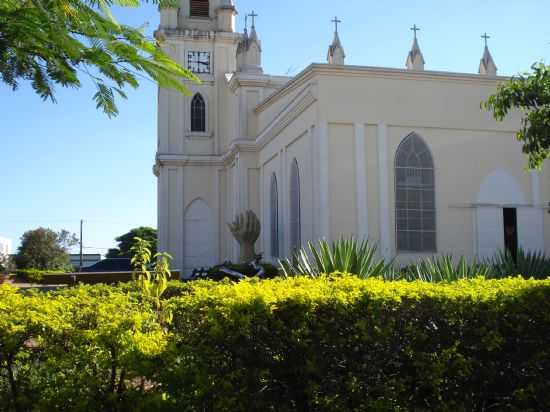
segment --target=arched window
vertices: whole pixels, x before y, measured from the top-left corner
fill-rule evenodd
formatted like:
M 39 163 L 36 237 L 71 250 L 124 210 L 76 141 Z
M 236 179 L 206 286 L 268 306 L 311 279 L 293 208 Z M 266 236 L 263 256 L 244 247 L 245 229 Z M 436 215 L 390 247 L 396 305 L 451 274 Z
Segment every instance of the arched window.
M 193 17 L 209 17 L 209 0 L 190 0 L 190 16 Z
M 395 160 L 395 191 L 396 243 L 397 251 L 404 252 L 436 252 L 436 216 L 435 197 L 434 164 L 429 149 L 423 140 L 417 134 L 412 133 L 403 140 L 397 150 Z
M 191 104 L 191 132 L 206 132 L 206 107 L 205 102 L 202 96 L 198 92 L 193 98 Z
M 297 160 L 294 159 L 291 166 L 290 185 L 290 244 L 291 252 L 301 246 L 301 217 L 300 182 L 300 174 Z
M 271 179 L 270 192 L 270 232 L 271 254 L 272 257 L 279 257 L 279 227 L 278 204 L 278 193 L 277 178 L 274 172 Z

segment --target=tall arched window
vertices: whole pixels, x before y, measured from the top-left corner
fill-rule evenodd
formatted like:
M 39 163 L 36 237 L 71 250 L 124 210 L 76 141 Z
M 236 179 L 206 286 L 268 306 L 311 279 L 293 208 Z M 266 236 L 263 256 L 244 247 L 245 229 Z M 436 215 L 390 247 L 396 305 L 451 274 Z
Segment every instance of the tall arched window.
M 190 16 L 193 17 L 209 17 L 209 0 L 190 0 Z
M 291 166 L 290 185 L 290 247 L 292 251 L 300 247 L 301 245 L 301 217 L 300 182 L 300 174 L 297 160 L 294 159 Z
M 277 178 L 274 172 L 271 179 L 270 192 L 270 231 L 271 257 L 279 257 L 279 227 L 278 204 L 278 193 Z
M 191 132 L 206 132 L 206 105 L 204 99 L 198 92 L 193 98 L 191 104 Z
M 397 150 L 395 161 L 395 183 L 396 243 L 397 251 L 404 252 L 436 252 L 436 217 L 435 194 L 434 163 L 429 149 L 423 139 L 413 132 L 403 140 Z

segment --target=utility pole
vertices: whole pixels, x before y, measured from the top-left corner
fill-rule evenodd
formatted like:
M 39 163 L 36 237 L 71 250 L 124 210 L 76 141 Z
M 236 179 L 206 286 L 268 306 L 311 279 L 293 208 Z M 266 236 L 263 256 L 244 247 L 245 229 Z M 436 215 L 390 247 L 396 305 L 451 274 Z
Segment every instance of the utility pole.
M 82 270 L 83 262 L 83 226 L 84 220 L 81 219 L 80 222 L 80 257 L 79 272 L 83 271 Z

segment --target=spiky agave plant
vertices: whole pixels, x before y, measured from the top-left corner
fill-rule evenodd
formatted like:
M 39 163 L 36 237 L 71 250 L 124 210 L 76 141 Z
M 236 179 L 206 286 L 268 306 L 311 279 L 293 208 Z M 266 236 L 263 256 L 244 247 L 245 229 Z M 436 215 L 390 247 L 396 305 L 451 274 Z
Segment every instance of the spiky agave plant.
M 474 261 L 470 263 L 462 256 L 456 264 L 452 256 L 443 256 L 424 259 L 417 263 L 408 266 L 401 271 L 402 278 L 410 281 L 419 280 L 427 282 L 451 282 L 463 279 L 478 277 L 489 277 L 492 271 L 492 266 L 486 263 Z
M 308 249 L 302 248 L 296 250 L 293 254 L 291 258 L 279 261 L 282 270 L 285 276 L 295 276 L 300 275 L 304 276 L 317 277 L 323 274 L 328 274 L 336 272 L 349 273 L 357 275 L 362 277 L 383 276 L 393 271 L 393 262 L 387 262 L 376 257 L 376 247 L 367 241 L 358 242 L 355 238 L 342 239 L 330 243 L 325 240 L 320 240 L 317 248 L 312 242 L 308 242 Z
M 550 258 L 542 252 L 529 252 L 519 248 L 516 260 L 509 251 L 500 251 L 497 256 L 488 262 L 493 266 L 493 270 L 492 277 L 496 278 L 500 278 L 520 275 L 526 278 L 545 279 L 550 277 Z

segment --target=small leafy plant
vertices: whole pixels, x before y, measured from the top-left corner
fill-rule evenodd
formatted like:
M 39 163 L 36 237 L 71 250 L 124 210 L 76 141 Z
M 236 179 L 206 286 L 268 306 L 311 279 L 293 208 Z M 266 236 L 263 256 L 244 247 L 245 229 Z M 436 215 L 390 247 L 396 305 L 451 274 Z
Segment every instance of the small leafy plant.
M 170 262 L 172 258 L 168 253 L 157 253 L 152 256 L 150 242 L 140 238 L 135 237 L 135 245 L 131 248 L 132 256 L 131 263 L 134 270 L 132 275 L 143 300 L 150 302 L 158 313 L 162 316 L 164 321 L 171 321 L 171 314 L 169 314 L 161 300 L 162 296 L 168 287 L 168 283 L 171 276 Z M 151 266 L 153 270 L 150 270 Z
M 545 279 L 550 276 L 550 259 L 542 252 L 530 252 L 519 248 L 516 259 L 508 251 L 502 251 L 494 258 L 488 262 L 492 267 L 492 273 L 490 277 L 497 278 L 520 275 L 526 278 Z
M 355 274 L 363 278 L 383 276 L 393 273 L 393 262 L 387 262 L 376 257 L 377 248 L 366 241 L 358 242 L 355 238 L 347 239 L 342 238 L 330 244 L 325 240 L 320 241 L 317 249 L 312 242 L 308 242 L 309 251 L 303 248 L 296 250 L 290 259 L 281 260 L 280 264 L 283 272 L 286 277 L 301 275 L 304 276 L 317 277 L 323 274 L 327 274 L 337 272 Z
M 489 264 L 475 261 L 470 263 L 462 256 L 455 265 L 453 256 L 443 256 L 423 259 L 417 263 L 407 266 L 400 271 L 399 278 L 411 281 L 418 280 L 428 282 L 454 282 L 463 279 L 468 279 L 478 277 L 488 278 L 492 272 L 493 267 Z

